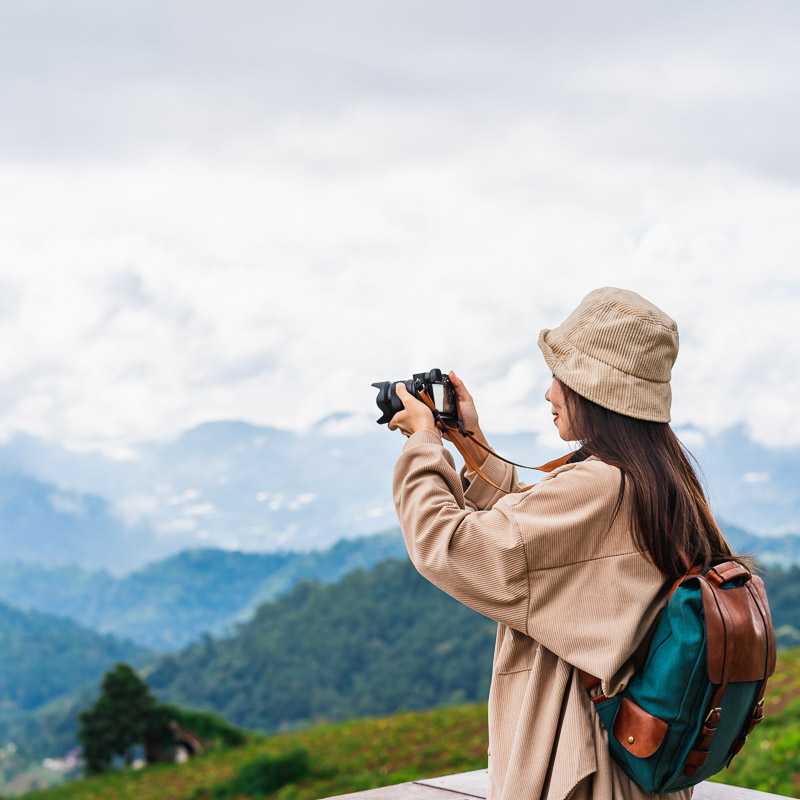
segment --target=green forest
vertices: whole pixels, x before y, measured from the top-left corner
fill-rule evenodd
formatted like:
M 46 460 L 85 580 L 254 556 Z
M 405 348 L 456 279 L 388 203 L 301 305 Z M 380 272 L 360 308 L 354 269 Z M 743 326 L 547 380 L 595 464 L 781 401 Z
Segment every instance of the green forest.
M 270 732 L 322 720 L 337 720 L 365 714 L 386 714 L 447 703 L 476 701 L 487 697 L 496 624 L 465 607 L 423 579 L 407 560 L 388 559 L 370 570 L 356 570 L 332 586 L 304 580 L 285 595 L 259 607 L 253 618 L 240 626 L 235 636 L 227 639 L 207 638 L 177 654 L 163 657 L 147 678 L 158 694 L 171 701 L 214 710 L 237 724 Z M 800 566 L 788 571 L 770 570 L 765 573 L 775 626 L 781 633 L 781 645 L 793 645 L 800 630 Z
M 323 722 L 425 709 L 445 704 L 480 702 L 488 696 L 496 624 L 465 607 L 421 577 L 407 559 L 388 558 L 369 569 L 355 569 L 333 584 L 302 579 L 277 599 L 260 604 L 253 616 L 227 637 L 203 636 L 200 641 L 172 654 L 134 658 L 136 650 L 119 650 L 117 659 L 137 663 L 159 700 L 218 713 L 236 725 L 270 734 Z M 67 752 L 76 742 L 78 713 L 94 701 L 97 680 L 110 661 L 90 661 L 97 644 L 87 647 L 84 631 L 76 632 L 64 622 L 56 633 L 75 640 L 57 643 L 59 671 L 46 668 L 55 651 L 40 630 L 41 647 L 30 658 L 6 661 L 0 668 L 0 674 L 23 704 L 40 697 L 44 687 L 51 691 L 82 686 L 28 711 L 7 708 L 0 716 L 1 739 L 16 742 L 21 752 L 31 759 Z M 781 646 L 800 643 L 800 566 L 789 570 L 770 569 L 765 573 L 774 620 Z M 0 615 L 0 636 L 10 637 L 15 629 L 10 616 Z
M 24 800 L 161 800 L 213 800 L 236 797 L 240 800 L 265 796 L 257 791 L 259 776 L 274 777 L 277 766 L 284 765 L 285 783 L 269 783 L 271 800 L 313 800 L 412 780 L 487 768 L 487 705 L 483 703 L 445 705 L 422 711 L 408 711 L 386 716 L 374 716 L 320 724 L 269 736 L 252 732 L 241 747 L 214 749 L 181 765 L 161 764 L 136 771 L 128 770 L 71 782 L 50 790 L 24 795 Z M 800 750 L 800 648 L 780 651 L 777 667 L 766 696 L 766 719 L 754 730 L 730 766 L 711 780 L 788 796 L 800 796 L 800 776 L 797 769 L 797 754 Z

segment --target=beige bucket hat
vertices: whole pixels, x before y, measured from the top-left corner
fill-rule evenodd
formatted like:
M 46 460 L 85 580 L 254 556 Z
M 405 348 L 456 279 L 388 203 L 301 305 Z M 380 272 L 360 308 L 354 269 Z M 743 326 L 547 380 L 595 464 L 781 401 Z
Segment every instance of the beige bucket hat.
M 540 330 L 537 342 L 551 371 L 562 382 L 581 395 L 606 408 L 634 418 L 667 423 L 671 418 L 671 370 L 677 356 L 679 340 L 676 322 L 659 308 L 636 292 L 615 287 L 600 287 L 586 295 L 575 310 L 557 328 Z

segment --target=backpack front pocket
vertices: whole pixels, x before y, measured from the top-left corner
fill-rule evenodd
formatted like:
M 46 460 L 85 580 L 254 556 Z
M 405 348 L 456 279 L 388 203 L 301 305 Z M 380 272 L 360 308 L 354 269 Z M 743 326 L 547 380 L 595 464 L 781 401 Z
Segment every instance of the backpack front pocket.
M 649 758 L 657 752 L 663 742 L 669 727 L 667 722 L 651 714 L 632 701 L 629 697 L 623 697 L 614 722 L 613 730 L 614 736 L 621 746 L 630 754 L 638 758 Z

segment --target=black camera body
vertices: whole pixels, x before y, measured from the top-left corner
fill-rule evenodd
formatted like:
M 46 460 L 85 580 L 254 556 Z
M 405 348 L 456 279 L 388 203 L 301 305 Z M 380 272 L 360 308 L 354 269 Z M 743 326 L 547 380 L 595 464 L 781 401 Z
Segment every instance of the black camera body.
M 388 423 L 396 413 L 405 407 L 395 391 L 395 383 L 402 382 L 411 394 L 420 399 L 419 392 L 424 390 L 434 403 L 434 417 L 449 426 L 459 425 L 459 420 L 455 389 L 448 376 L 439 369 L 433 369 L 428 372 L 415 373 L 410 380 L 374 382 L 370 385 L 379 389 L 376 404 L 383 414 L 376 422 L 380 424 Z

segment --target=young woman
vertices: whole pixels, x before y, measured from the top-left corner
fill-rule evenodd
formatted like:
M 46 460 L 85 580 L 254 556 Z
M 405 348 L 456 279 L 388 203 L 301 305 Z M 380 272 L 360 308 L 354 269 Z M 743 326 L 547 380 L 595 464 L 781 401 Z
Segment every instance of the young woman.
M 546 395 L 561 439 L 580 442 L 580 448 L 534 484 L 520 484 L 515 468 L 489 454 L 479 468 L 501 491 L 464 466 L 458 471 L 427 406 L 396 384 L 405 407 L 388 424 L 408 437 L 394 467 L 393 496 L 410 559 L 418 571 L 439 588 L 498 624 L 488 705 L 489 800 L 614 800 L 659 797 L 645 793 L 611 760 L 607 736 L 590 698 L 601 693 L 609 697 L 624 689 L 648 643 L 646 636 L 674 580 L 692 566 L 732 557 L 752 566 L 750 559 L 735 557 L 710 513 L 700 482 L 670 425 L 670 375 L 678 350 L 678 329 L 671 318 L 639 294 L 610 286 L 590 292 L 558 328 L 541 330 L 537 342 L 554 377 Z M 462 419 L 485 445 L 473 399 L 463 382 L 451 371 Z M 662 797 L 689 800 L 691 787 Z M 590 690 L 584 672 L 601 680 Z

